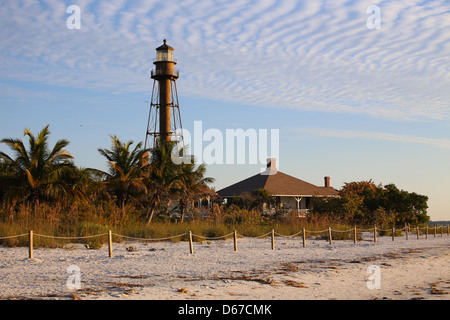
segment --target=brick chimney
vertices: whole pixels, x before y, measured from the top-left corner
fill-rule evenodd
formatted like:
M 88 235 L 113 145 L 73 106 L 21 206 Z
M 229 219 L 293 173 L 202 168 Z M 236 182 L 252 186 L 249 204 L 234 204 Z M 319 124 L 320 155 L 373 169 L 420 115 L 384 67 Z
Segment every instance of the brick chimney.
M 276 162 L 276 158 L 267 158 L 267 166 L 266 170 L 270 172 L 270 174 L 273 174 L 277 172 Z
M 330 187 L 330 178 L 329 176 L 325 176 L 324 179 L 324 187 Z

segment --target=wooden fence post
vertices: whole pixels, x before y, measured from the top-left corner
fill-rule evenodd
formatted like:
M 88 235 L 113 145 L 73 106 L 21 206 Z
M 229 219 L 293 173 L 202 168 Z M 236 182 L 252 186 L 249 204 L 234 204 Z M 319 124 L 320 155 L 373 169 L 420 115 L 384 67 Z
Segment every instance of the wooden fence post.
M 188 232 L 189 238 L 190 254 L 193 254 L 194 252 L 193 247 L 192 232 L 190 231 Z
M 305 228 L 303 228 L 302 231 L 303 245 L 303 247 L 306 247 L 306 237 Z
M 274 229 L 272 229 L 271 234 L 271 240 L 272 250 L 275 250 L 275 240 Z
M 440 225 L 441 237 L 443 237 L 443 227 L 444 226 Z
M 419 238 L 419 226 L 417 226 L 417 238 L 419 241 L 420 236 Z
M 331 227 L 328 228 L 329 238 L 329 242 L 331 246 L 332 244 L 332 234 Z
M 447 236 L 449 236 L 449 232 L 450 232 L 448 223 L 447 226 Z
M 392 227 L 392 241 L 395 241 L 395 227 Z
M 237 230 L 234 230 L 234 235 L 233 233 L 234 241 L 234 251 L 238 251 L 237 244 Z
M 29 259 L 33 259 L 33 232 L 31 229 L 29 232 Z
M 354 230 L 354 242 L 356 245 L 357 241 L 357 229 L 355 225 Z
M 108 243 L 109 253 L 109 257 L 112 257 L 113 256 L 112 249 L 112 234 L 111 230 L 108 230 Z
M 434 228 L 434 238 L 436 238 L 437 229 L 437 225 L 435 223 Z
M 374 241 L 376 244 L 377 240 L 377 228 L 375 224 L 374 226 Z
M 408 239 L 408 227 L 406 223 L 405 224 L 405 235 L 407 241 Z

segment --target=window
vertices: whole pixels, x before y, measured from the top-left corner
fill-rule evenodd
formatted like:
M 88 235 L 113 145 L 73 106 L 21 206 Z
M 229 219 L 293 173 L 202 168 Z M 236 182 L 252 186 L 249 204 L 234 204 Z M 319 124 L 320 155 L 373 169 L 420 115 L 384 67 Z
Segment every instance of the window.
M 157 51 L 157 61 L 173 61 L 173 52 L 169 50 L 167 51 Z

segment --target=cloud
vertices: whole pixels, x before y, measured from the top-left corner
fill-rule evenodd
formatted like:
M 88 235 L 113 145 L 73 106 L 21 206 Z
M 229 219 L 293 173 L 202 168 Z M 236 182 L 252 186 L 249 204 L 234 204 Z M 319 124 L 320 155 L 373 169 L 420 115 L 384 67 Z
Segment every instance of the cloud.
M 403 143 L 420 144 L 442 149 L 450 150 L 450 139 L 431 138 L 396 134 L 381 132 L 372 132 L 352 130 L 317 128 L 297 128 L 291 130 L 292 132 L 305 134 L 309 134 L 314 136 L 325 137 L 349 139 L 356 139 L 377 140 L 397 142 Z
M 379 1 L 382 23 L 381 30 L 370 30 L 366 28 L 367 8 L 373 1 L 328 0 L 316 1 L 283 0 L 147 1 L 80 1 L 82 30 L 70 30 L 66 28 L 66 6 L 59 0 L 23 1 L 4 1 L 0 3 L 0 78 L 6 79 L 115 92 L 149 92 L 151 85 L 149 74 L 155 54 L 154 50 L 165 37 L 174 48 L 181 74 L 178 86 L 181 94 L 280 108 L 290 108 L 327 112 L 361 114 L 398 120 L 446 121 L 450 119 L 450 61 L 450 3 L 446 1 L 413 1 L 407 0 Z

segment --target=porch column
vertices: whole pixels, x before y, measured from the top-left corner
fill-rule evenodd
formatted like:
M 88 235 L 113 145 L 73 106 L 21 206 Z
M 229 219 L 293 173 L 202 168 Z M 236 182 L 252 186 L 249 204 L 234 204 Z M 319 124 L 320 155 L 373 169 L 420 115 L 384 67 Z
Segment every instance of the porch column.
M 300 212 L 300 203 L 302 199 L 302 197 L 294 197 L 294 198 L 297 202 L 297 211 Z

